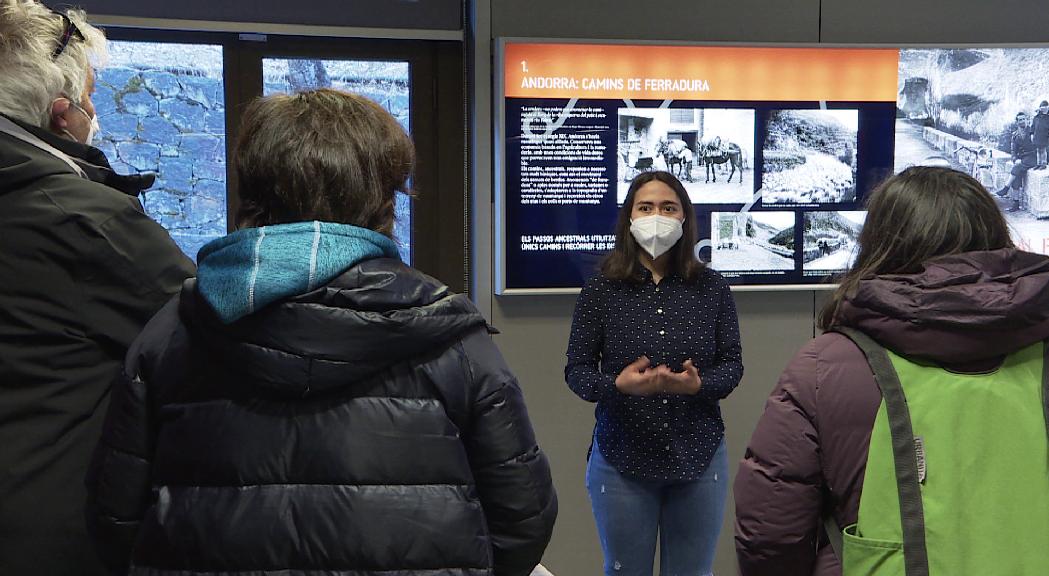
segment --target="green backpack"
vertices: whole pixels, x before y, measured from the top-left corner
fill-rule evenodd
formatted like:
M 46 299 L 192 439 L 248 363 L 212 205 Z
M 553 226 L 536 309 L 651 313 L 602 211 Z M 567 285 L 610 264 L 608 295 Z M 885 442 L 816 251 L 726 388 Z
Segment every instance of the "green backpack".
M 855 342 L 867 358 L 883 398 L 873 427 L 857 522 L 841 531 L 830 520 L 826 528 L 847 576 L 1020 576 L 1049 575 L 1049 374 L 1049 346 L 1039 342 L 1010 355 L 996 371 L 980 374 L 956 374 L 934 365 L 918 363 L 888 351 L 862 333 L 848 328 L 835 328 Z

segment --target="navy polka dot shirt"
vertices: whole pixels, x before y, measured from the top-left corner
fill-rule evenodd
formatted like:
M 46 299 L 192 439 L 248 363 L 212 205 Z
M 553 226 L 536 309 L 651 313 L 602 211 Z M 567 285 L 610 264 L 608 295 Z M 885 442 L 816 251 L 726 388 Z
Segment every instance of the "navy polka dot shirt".
M 565 374 L 569 388 L 584 400 L 596 403 L 595 439 L 605 459 L 622 474 L 645 479 L 670 480 L 694 480 L 705 470 L 723 437 L 724 427 L 718 402 L 737 386 L 743 373 L 739 328 L 734 301 L 726 281 L 716 272 L 705 267 L 696 281 L 686 282 L 676 275 L 669 275 L 656 285 L 647 269 L 643 269 L 644 281 L 640 284 L 610 280 L 600 275 L 588 281 L 579 295 L 573 317 Z M 615 388 L 615 377 L 629 364 L 645 354 L 654 366 L 664 363 L 677 372 L 690 357 L 701 377 L 701 388 L 697 395 L 660 394 L 642 397 L 623 394 Z

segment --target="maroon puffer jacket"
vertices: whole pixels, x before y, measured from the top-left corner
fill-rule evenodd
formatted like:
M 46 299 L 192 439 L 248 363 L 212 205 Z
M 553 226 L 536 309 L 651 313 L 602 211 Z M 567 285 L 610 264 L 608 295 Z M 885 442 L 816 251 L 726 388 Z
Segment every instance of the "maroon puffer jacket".
M 829 510 L 840 527 L 856 522 L 870 434 L 882 398 L 861 351 L 844 336 L 828 332 L 809 342 L 791 361 L 771 394 L 739 468 L 734 487 L 736 509 L 735 546 L 742 576 L 841 575 L 841 570 L 822 528 L 822 515 Z M 842 304 L 841 324 L 856 327 L 899 354 L 927 359 L 955 370 L 978 371 L 998 366 L 1004 355 L 1049 337 L 1049 257 L 1010 249 L 962 254 L 930 260 L 920 274 L 883 276 L 861 282 L 856 295 Z

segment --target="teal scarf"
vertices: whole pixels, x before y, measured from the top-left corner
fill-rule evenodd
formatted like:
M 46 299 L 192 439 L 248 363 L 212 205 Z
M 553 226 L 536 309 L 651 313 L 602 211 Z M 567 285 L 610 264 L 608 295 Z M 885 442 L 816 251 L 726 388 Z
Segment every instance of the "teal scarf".
M 398 248 L 392 239 L 374 231 L 349 225 L 314 221 L 243 229 L 205 244 L 198 253 L 198 290 L 224 323 L 231 323 L 276 301 L 309 292 L 327 283 L 357 263 L 374 258 L 398 258 Z

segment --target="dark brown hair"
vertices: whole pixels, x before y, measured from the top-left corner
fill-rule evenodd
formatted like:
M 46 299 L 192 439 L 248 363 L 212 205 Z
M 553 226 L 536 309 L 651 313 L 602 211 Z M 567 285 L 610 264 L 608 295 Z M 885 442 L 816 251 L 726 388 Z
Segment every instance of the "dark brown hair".
M 695 211 L 685 188 L 675 176 L 665 171 L 651 171 L 638 174 L 631 183 L 619 213 L 615 229 L 615 247 L 604 259 L 601 264 L 601 272 L 606 278 L 631 282 L 642 282 L 642 265 L 639 259 L 639 248 L 630 231 L 632 211 L 637 191 L 646 184 L 653 181 L 659 181 L 670 187 L 676 194 L 683 210 L 682 237 L 670 250 L 667 274 L 675 273 L 686 281 L 695 280 L 704 264 L 696 259 L 693 249 L 697 239 L 697 227 Z
M 843 300 L 854 295 L 860 281 L 877 275 L 894 274 L 912 274 L 922 271 L 924 263 L 931 258 L 970 251 L 991 250 L 1013 246 L 1006 222 L 998 206 L 984 187 L 974 178 L 950 168 L 919 166 L 909 168 L 883 182 L 869 197 L 867 218 L 858 238 L 859 251 L 855 263 L 841 279 L 838 287 L 821 311 L 818 324 L 821 329 L 828 329 L 837 323 L 836 315 Z
M 245 109 L 233 159 L 237 180 L 236 187 L 241 203 L 235 218 L 238 228 L 314 220 L 349 224 L 373 230 L 392 237 L 394 220 L 395 192 L 409 192 L 406 186 L 414 165 L 414 146 L 395 118 L 374 102 L 359 95 L 328 89 L 318 89 L 290 95 L 278 94 L 255 100 Z

